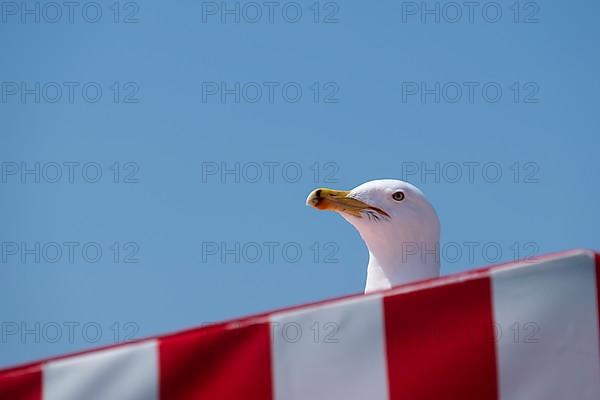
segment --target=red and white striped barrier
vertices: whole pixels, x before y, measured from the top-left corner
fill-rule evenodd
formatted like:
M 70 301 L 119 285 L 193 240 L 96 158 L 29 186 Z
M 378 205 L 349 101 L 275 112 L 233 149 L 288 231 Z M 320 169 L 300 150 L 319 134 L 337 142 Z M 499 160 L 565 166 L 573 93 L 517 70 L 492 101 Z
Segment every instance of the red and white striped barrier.
M 0 371 L 0 399 L 21 400 L 220 399 L 428 399 L 515 399 L 531 400 L 600 399 L 599 302 L 600 256 L 590 251 L 576 250 L 542 258 L 536 263 L 519 263 L 496 266 L 396 288 L 384 292 L 349 297 L 214 325 L 157 338 L 130 343 Z

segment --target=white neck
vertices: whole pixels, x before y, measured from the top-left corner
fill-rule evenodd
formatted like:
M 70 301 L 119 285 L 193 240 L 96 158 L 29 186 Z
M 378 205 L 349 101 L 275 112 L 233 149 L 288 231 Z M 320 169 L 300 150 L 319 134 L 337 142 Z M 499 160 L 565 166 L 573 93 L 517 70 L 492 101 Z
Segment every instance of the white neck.
M 389 232 L 384 235 L 376 234 L 372 231 L 366 231 L 361 234 L 369 250 L 369 260 L 365 292 L 385 289 L 412 282 L 438 277 L 440 269 L 439 234 L 439 228 L 428 230 L 411 229 L 401 232 Z
M 439 253 L 433 254 L 426 254 L 422 259 L 420 254 L 416 254 L 408 257 L 404 256 L 404 260 L 402 259 L 403 255 L 399 255 L 397 260 L 380 260 L 369 250 L 369 261 L 367 271 L 367 277 L 365 289 L 365 293 L 379 290 L 388 289 L 392 287 L 407 283 L 438 277 L 440 269 L 439 257 Z
M 373 222 L 367 219 L 349 217 L 343 214 L 344 218 L 356 228 L 369 250 L 369 259 L 365 292 L 387 289 L 408 283 L 438 277 L 440 270 L 440 229 L 439 222 L 434 210 L 428 205 L 430 212 L 423 212 L 422 204 L 419 212 L 405 212 L 402 216 L 394 215 L 390 221 Z

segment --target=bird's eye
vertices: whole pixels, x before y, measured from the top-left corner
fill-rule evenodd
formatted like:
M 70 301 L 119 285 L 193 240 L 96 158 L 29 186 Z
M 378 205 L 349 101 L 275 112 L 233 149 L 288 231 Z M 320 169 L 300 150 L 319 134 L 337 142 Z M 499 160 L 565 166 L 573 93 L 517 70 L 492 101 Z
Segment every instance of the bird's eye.
M 394 192 L 392 196 L 394 200 L 398 201 L 402 201 L 405 197 L 404 193 L 400 191 L 398 192 Z

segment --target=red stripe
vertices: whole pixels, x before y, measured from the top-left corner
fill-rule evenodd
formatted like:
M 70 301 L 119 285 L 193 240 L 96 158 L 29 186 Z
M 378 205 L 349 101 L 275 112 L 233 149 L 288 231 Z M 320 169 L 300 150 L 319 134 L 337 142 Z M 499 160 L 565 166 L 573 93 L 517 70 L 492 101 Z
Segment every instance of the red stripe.
M 159 349 L 160 355 L 160 400 L 177 399 L 267 399 L 272 399 L 270 328 L 268 323 L 259 323 L 240 327 L 232 326 L 232 324 L 221 324 L 160 339 Z
M 489 276 L 392 296 L 384 298 L 386 345 L 388 364 L 388 378 L 391 400 L 402 399 L 444 400 L 465 399 L 497 399 L 496 365 L 491 288 L 491 281 Z
M 0 399 L 21 400 L 42 400 L 42 374 L 41 365 L 36 365 L 10 371 L 0 375 Z
M 598 319 L 599 331 L 600 333 L 600 253 L 594 253 L 595 257 L 595 268 L 596 284 L 597 306 Z M 599 340 L 600 342 L 600 337 Z

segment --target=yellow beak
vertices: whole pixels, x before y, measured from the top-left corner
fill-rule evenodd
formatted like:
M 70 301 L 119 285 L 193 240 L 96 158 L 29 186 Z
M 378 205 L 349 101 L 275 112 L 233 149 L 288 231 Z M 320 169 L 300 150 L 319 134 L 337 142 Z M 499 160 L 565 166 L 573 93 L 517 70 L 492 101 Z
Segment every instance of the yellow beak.
M 321 210 L 327 210 L 341 212 L 360 218 L 362 217 L 362 211 L 371 210 L 389 218 L 389 214 L 380 209 L 355 198 L 349 197 L 349 191 L 342 191 L 323 188 L 319 188 L 311 192 L 306 201 L 308 205 Z

